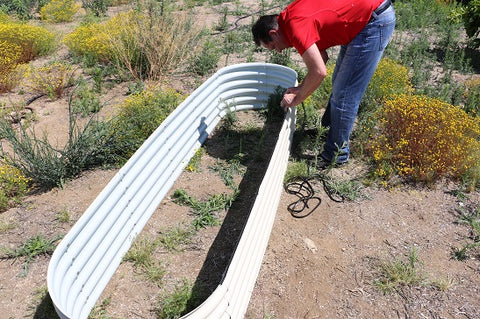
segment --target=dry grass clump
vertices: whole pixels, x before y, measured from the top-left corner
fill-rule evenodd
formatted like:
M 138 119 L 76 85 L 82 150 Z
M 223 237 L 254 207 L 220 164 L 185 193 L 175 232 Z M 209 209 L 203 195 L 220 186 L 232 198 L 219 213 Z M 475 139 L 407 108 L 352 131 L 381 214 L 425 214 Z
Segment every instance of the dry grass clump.
M 137 79 L 145 79 L 158 80 L 170 71 L 181 66 L 192 52 L 198 41 L 200 30 L 195 29 L 192 20 L 182 15 L 175 15 L 166 13 L 162 15 L 155 13 L 147 14 L 132 10 L 127 12 L 120 13 L 103 23 L 95 23 L 81 26 L 65 38 L 64 42 L 75 55 L 86 57 L 89 62 L 113 63 Z
M 375 172 L 376 176 L 387 179 L 395 174 L 411 178 L 417 181 L 430 182 L 442 176 L 449 176 L 459 178 L 468 177 L 470 183 L 475 186 L 480 175 L 480 163 L 478 159 L 480 154 L 480 119 L 468 115 L 462 109 L 443 102 L 435 98 L 415 95 L 401 95 L 385 102 L 375 115 L 378 126 L 372 137 L 372 141 L 369 150 L 377 166 Z
M 35 93 L 47 95 L 51 100 L 55 100 L 63 96 L 67 87 L 73 83 L 73 68 L 71 65 L 64 62 L 53 62 L 37 68 L 30 68 L 26 74 L 26 86 L 30 88 Z

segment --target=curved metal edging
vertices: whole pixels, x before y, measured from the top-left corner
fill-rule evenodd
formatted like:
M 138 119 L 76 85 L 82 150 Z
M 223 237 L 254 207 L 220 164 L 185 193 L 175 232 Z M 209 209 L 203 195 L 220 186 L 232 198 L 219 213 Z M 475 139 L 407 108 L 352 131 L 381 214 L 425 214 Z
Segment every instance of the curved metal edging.
M 87 317 L 136 236 L 140 232 L 191 158 L 228 109 L 255 109 L 265 106 L 269 96 L 279 86 L 285 88 L 296 84 L 296 74 L 293 70 L 279 65 L 260 63 L 243 63 L 223 68 L 207 80 L 184 101 L 175 110 L 145 142 L 111 180 L 56 248 L 48 267 L 47 280 L 50 296 L 61 318 L 81 319 Z M 278 200 L 281 181 L 268 178 L 268 174 L 283 179 L 285 165 L 288 158 L 289 138 L 294 126 L 294 113 L 289 111 L 274 152 L 279 154 L 279 164 L 273 156 L 245 229 L 224 281 L 209 299 L 193 313 L 209 312 L 208 318 L 219 318 L 225 316 L 224 307 L 236 313 L 241 313 L 248 303 L 268 240 L 273 219 L 276 209 L 271 200 Z M 246 274 L 254 279 L 243 282 L 244 287 L 237 276 L 244 271 L 241 264 L 245 256 L 237 263 L 237 255 L 250 245 L 249 234 L 258 232 L 251 224 L 250 219 L 255 216 L 256 205 L 260 211 L 266 206 L 273 215 L 268 218 L 263 217 L 253 225 L 265 223 L 260 230 L 264 233 L 259 249 L 254 258 Z M 264 193 L 268 193 L 269 204 L 261 200 Z M 231 298 L 246 299 L 246 303 L 240 303 Z M 205 309 L 203 305 L 211 305 L 212 310 Z M 244 298 L 237 297 L 245 290 Z M 235 278 L 229 280 L 231 271 Z M 255 239 L 257 247 L 259 241 Z

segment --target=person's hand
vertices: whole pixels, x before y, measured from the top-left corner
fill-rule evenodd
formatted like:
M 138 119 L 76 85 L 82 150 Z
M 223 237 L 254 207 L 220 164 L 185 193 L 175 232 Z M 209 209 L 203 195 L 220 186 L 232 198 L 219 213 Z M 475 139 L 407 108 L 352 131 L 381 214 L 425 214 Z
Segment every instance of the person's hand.
M 280 104 L 280 106 L 285 110 L 283 111 L 287 111 L 289 107 L 293 107 L 299 104 L 296 100 L 297 93 L 299 89 L 298 87 L 293 87 L 287 89 Z

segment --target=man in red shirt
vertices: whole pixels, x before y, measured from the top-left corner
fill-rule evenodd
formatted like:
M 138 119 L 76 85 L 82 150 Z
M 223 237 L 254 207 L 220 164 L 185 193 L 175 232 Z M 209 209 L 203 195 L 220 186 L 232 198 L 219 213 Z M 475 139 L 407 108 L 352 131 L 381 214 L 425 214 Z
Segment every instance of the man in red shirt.
M 395 27 L 395 13 L 390 0 L 296 0 L 285 8 L 279 15 L 262 16 L 252 27 L 252 32 L 255 43 L 268 49 L 279 51 L 293 46 L 300 54 L 307 68 L 307 74 L 299 86 L 287 89 L 280 105 L 285 109 L 296 106 L 302 102 L 317 89 L 327 74 L 326 63 L 328 59 L 327 49 L 333 46 L 341 45 L 332 79 L 332 90 L 329 101 L 322 119 L 322 126 L 330 127 L 326 141 L 317 166 L 322 169 L 332 165 L 347 163 L 349 156 L 349 140 L 360 102 Z

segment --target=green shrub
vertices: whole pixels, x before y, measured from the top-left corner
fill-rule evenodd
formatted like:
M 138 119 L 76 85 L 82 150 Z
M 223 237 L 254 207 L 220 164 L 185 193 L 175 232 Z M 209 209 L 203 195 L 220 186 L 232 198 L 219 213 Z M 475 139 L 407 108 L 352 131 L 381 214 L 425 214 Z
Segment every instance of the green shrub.
M 461 178 L 468 176 L 471 184 L 476 185 L 480 172 L 480 162 L 478 161 L 480 149 L 480 119 L 469 116 L 462 109 L 443 102 L 437 99 L 414 95 L 403 95 L 387 101 L 376 113 L 375 121 L 378 125 L 366 146 L 376 163 L 375 176 L 388 179 L 395 173 L 418 181 L 431 182 L 442 176 Z
M 118 113 L 112 120 L 112 134 L 115 139 L 115 144 L 117 148 L 116 153 L 125 159 L 129 158 L 153 132 L 174 109 L 180 104 L 183 99 L 182 95 L 170 89 L 171 90 L 149 90 L 129 96 L 123 103 L 118 106 Z
M 476 47 L 480 46 L 480 40 L 477 38 L 480 33 L 480 0 L 470 0 L 464 9 L 463 15 L 462 15 L 465 28 L 467 35 L 473 40 Z
M 74 16 L 80 7 L 75 0 L 52 0 L 49 2 L 40 9 L 40 18 L 48 22 L 60 23 L 61 22 L 69 22 L 73 21 Z

